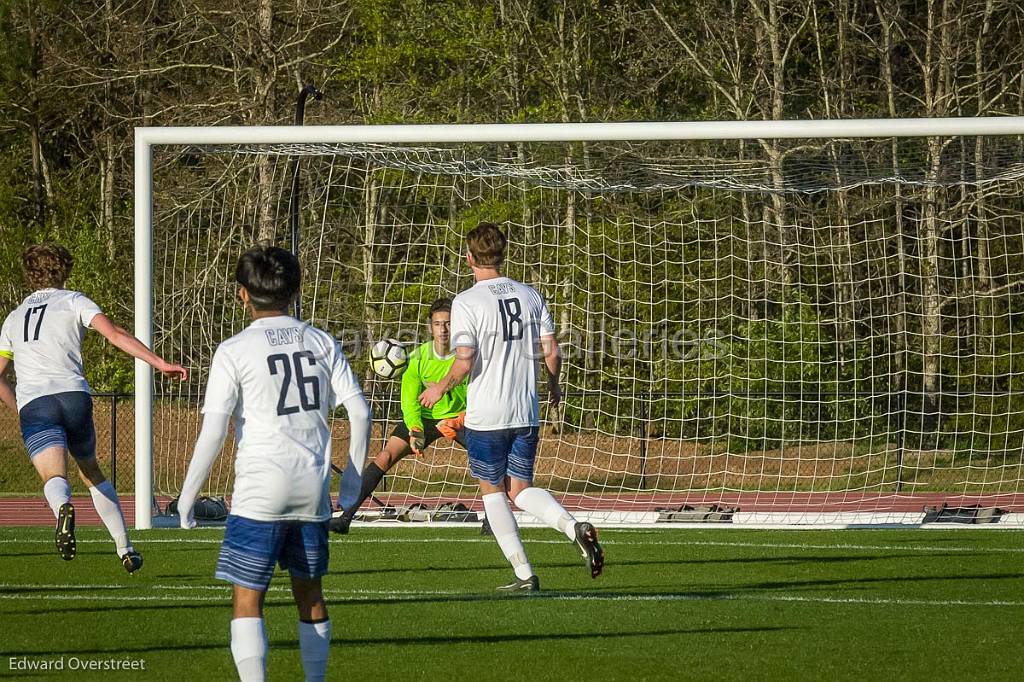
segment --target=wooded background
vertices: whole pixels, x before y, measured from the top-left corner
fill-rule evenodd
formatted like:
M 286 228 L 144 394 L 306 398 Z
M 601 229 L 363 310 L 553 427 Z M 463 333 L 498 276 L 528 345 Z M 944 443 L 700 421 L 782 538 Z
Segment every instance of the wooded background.
M 103 0 L 99 2 L 0 0 L 0 231 L 0 308 L 9 309 L 24 293 L 16 258 L 24 244 L 45 239 L 63 241 L 78 258 L 71 286 L 88 291 L 114 318 L 128 324 L 132 306 L 132 129 L 141 125 L 290 124 L 300 85 L 314 82 L 326 98 L 307 107 L 307 124 L 671 120 L 982 116 L 1024 114 L 1024 10 L 1018 0 L 719 0 L 676 2 L 495 0 L 381 1 Z M 966 170 L 963 183 L 938 183 L 951 147 L 938 138 L 920 142 L 921 169 L 930 183 L 887 190 L 887 209 L 872 214 L 870 234 L 855 235 L 829 226 L 856 224 L 880 198 L 832 192 L 821 202 L 768 191 L 753 206 L 730 207 L 775 231 L 765 242 L 793 243 L 793 254 L 821 244 L 786 227 L 805 221 L 827 231 L 830 293 L 788 297 L 786 290 L 820 292 L 822 282 L 793 280 L 782 253 L 773 290 L 733 292 L 738 303 L 722 314 L 750 323 L 740 329 L 726 319 L 718 327 L 730 330 L 733 355 L 756 367 L 774 355 L 812 360 L 827 373 L 805 378 L 785 363 L 757 389 L 837 392 L 913 391 L 922 432 L 985 433 L 980 447 L 1016 451 L 1024 420 L 1005 394 L 1022 390 L 1013 361 L 1022 345 L 1020 286 L 1024 265 L 1018 186 L 990 187 Z M 89 378 L 96 390 L 131 390 L 131 364 L 99 344 L 90 347 Z M 865 320 L 887 320 L 894 330 L 882 339 L 893 374 L 855 368 L 878 350 L 857 348 L 855 327 Z M 717 391 L 744 388 L 755 370 L 734 365 L 709 388 L 693 362 L 693 387 Z M 775 140 L 748 142 L 780 182 L 788 148 Z M 286 245 L 287 229 L 266 200 L 258 217 L 259 235 Z M 985 168 L 990 149 L 970 141 L 954 148 L 965 169 Z M 895 294 L 865 304 L 861 284 L 884 275 Z M 985 402 L 939 401 L 942 390 L 1001 394 Z M 723 404 L 727 415 L 771 408 L 745 400 Z M 886 161 L 899 176 L 904 155 L 894 141 Z M 750 305 L 759 300 L 799 302 L 796 307 Z M 593 290 L 607 291 L 607 278 L 593 272 Z M 270 163 L 258 162 L 261 182 L 269 180 Z M 1011 433 L 1016 439 L 993 447 L 991 438 Z M 881 235 L 889 242 L 883 254 L 871 252 Z M 608 233 L 610 245 L 624 236 Z

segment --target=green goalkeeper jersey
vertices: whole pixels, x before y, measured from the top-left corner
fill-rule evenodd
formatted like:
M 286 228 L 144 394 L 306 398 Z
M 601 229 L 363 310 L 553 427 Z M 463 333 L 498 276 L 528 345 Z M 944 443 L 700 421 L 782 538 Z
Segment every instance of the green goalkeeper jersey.
M 440 420 L 455 416 L 466 410 L 467 383 L 464 381 L 443 395 L 439 401 L 431 408 L 420 406 L 419 397 L 428 384 L 436 383 L 445 377 L 455 360 L 454 353 L 446 358 L 439 358 L 434 350 L 432 341 L 427 341 L 410 354 L 407 367 L 402 376 L 401 402 L 404 421 L 409 430 L 423 430 L 423 419 Z

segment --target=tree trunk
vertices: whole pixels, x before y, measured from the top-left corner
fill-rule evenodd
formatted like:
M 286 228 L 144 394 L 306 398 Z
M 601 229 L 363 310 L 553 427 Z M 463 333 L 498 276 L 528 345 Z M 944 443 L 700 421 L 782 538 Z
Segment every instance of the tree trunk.
M 33 175 L 33 191 L 36 220 L 40 223 L 46 223 L 48 206 L 51 202 L 52 194 L 44 151 L 42 146 L 39 116 L 40 107 L 37 94 L 39 73 L 41 66 L 41 52 L 34 8 L 30 6 L 28 10 L 29 37 L 30 81 L 28 87 L 31 110 L 30 115 L 30 139 Z
M 380 188 L 372 165 L 368 164 L 366 170 L 363 192 L 364 215 L 362 255 L 362 265 L 365 287 L 364 314 L 368 339 L 372 338 L 373 327 L 377 319 L 377 310 L 372 301 L 373 297 L 372 292 L 377 280 L 376 265 L 374 259 L 374 249 L 380 206 Z
M 987 190 L 982 184 L 976 184 L 974 201 L 977 229 L 977 278 L 976 289 L 979 295 L 977 310 L 977 353 L 987 358 L 991 358 L 995 352 L 993 316 L 993 303 L 990 292 L 993 290 L 990 236 L 986 203 Z M 977 102 L 975 115 L 982 116 L 987 112 L 987 106 L 985 102 L 983 42 L 989 31 L 994 0 L 987 0 L 985 7 L 981 31 L 976 38 L 975 47 L 975 94 Z M 978 135 L 975 139 L 974 156 L 975 177 L 979 178 L 985 159 L 983 137 Z M 990 389 L 992 385 L 984 386 Z
M 100 151 L 100 231 L 106 241 L 108 257 L 113 262 L 116 252 L 116 245 L 114 221 L 115 182 L 115 155 L 113 122 L 110 114 L 114 106 L 111 82 L 109 80 L 103 84 L 103 100 L 104 104 L 103 125 L 100 135 L 99 145 Z M 113 0 L 105 0 L 104 9 L 104 55 L 113 64 L 112 47 L 112 31 L 114 20 Z
M 789 264 L 795 242 L 793 231 L 787 223 L 787 209 L 783 191 L 785 184 L 782 169 L 783 152 L 778 140 L 772 139 L 760 141 L 768 159 L 770 177 L 773 189 L 769 205 L 765 206 L 763 214 L 766 226 L 773 225 L 778 241 L 778 264 L 780 288 L 780 301 L 785 302 L 794 280 Z M 761 30 L 757 33 L 762 46 L 762 72 L 770 84 L 770 96 L 768 113 L 771 120 L 783 120 L 784 109 L 786 51 L 783 45 L 777 0 L 767 0 L 767 13 L 755 1 L 751 3 L 761 23 Z M 773 231 L 766 229 L 766 235 Z
M 113 130 L 109 128 L 101 132 L 100 147 L 100 170 L 101 232 L 106 240 L 108 256 L 112 263 L 116 254 L 116 245 L 114 221 L 115 187 L 115 152 L 113 136 Z
M 940 278 L 940 233 L 939 217 L 942 210 L 939 204 L 944 198 L 936 186 L 942 162 L 941 155 L 943 146 L 940 138 L 932 137 L 928 139 L 929 166 L 924 197 L 923 239 L 921 243 L 920 266 L 922 285 L 922 377 L 924 432 L 937 431 L 940 412 L 942 320 Z M 951 39 L 947 0 L 942 0 L 941 20 L 935 16 L 935 0 L 928 0 L 928 28 L 923 69 L 925 80 L 925 102 L 929 118 L 945 116 L 948 110 L 947 97 L 951 81 L 950 68 Z
M 38 125 L 34 120 L 30 129 L 30 138 L 33 174 L 33 191 L 35 210 L 35 218 L 40 224 L 45 223 L 47 210 L 47 194 L 43 170 L 44 158 L 40 138 Z
M 274 122 L 273 92 L 275 76 L 272 50 L 273 0 L 260 0 L 257 12 L 257 44 L 254 51 L 260 56 L 256 69 L 256 110 L 259 124 L 268 125 Z M 257 165 L 259 189 L 258 204 L 258 239 L 261 243 L 272 244 L 277 241 L 277 227 L 275 223 L 276 208 L 273 187 L 274 167 L 270 155 L 258 155 Z
M 897 269 L 896 277 L 897 303 L 894 320 L 895 328 L 894 350 L 891 361 L 896 377 L 893 388 L 897 390 L 907 389 L 907 370 L 906 355 L 909 350 L 907 256 L 905 245 L 905 222 L 904 211 L 906 202 L 903 196 L 903 186 L 898 181 L 894 186 L 894 207 L 893 211 L 894 241 L 896 247 Z M 880 22 L 882 34 L 881 63 L 881 76 L 885 87 L 887 111 L 889 117 L 893 118 L 897 117 L 892 59 L 893 44 L 892 33 L 894 19 L 888 16 L 883 8 L 889 5 L 882 0 L 875 0 L 875 10 Z M 891 139 L 891 168 L 893 177 L 899 177 L 901 172 L 898 141 L 896 137 Z

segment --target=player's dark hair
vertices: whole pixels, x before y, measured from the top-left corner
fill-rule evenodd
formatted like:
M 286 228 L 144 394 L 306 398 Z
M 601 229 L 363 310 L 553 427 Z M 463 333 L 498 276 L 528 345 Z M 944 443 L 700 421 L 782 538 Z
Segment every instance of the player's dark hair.
M 297 258 L 290 252 L 281 248 L 272 246 L 257 246 L 247 250 L 239 258 L 236 270 L 236 281 L 248 291 L 253 309 L 260 311 L 285 310 L 292 303 L 299 291 L 301 283 L 301 269 Z
M 497 268 L 503 263 L 507 244 L 507 239 L 495 223 L 487 222 L 481 222 L 466 235 L 466 241 L 469 249 L 477 266 L 485 268 Z
M 47 288 L 59 288 L 63 287 L 71 272 L 74 260 L 66 248 L 59 244 L 53 243 L 44 243 L 26 248 L 22 254 L 22 262 L 24 274 L 27 282 L 34 291 Z
M 451 312 L 452 299 L 445 297 L 441 297 L 433 302 L 430 308 L 428 318 L 432 321 L 435 313 L 440 312 Z

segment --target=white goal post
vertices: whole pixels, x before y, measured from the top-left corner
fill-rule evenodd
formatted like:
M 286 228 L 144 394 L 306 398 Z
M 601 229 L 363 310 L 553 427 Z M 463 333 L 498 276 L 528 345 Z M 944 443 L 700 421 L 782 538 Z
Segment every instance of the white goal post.
M 1024 117 L 977 118 L 670 122 L 519 124 L 291 126 L 254 127 L 145 127 L 135 128 L 134 177 L 135 280 L 134 333 L 145 345 L 154 346 L 154 149 L 196 147 L 232 148 L 245 146 L 364 145 L 431 145 L 618 142 L 857 139 L 1024 136 Z M 141 361 L 135 361 L 135 527 L 141 529 L 152 528 L 153 465 L 154 374 L 150 367 Z M 997 492 L 1022 493 L 1024 489 L 1016 479 L 999 488 Z

